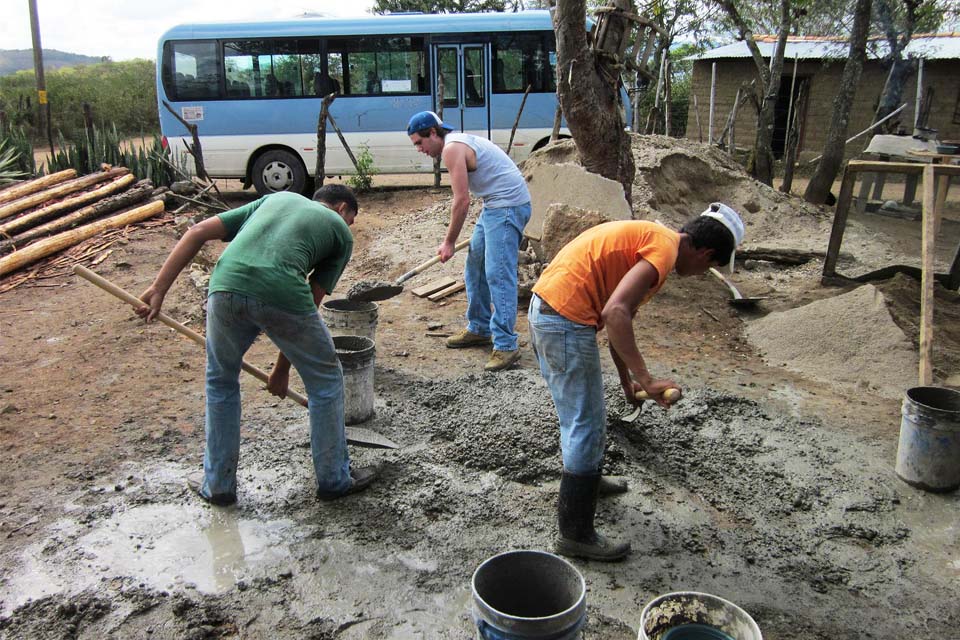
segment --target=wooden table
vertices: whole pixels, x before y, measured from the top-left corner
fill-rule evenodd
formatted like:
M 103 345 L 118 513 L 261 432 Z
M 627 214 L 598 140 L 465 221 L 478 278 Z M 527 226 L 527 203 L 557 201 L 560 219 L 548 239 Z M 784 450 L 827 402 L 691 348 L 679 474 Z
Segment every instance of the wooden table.
M 950 176 L 960 176 L 960 166 L 942 163 L 944 159 L 959 158 L 955 155 L 935 154 L 941 162 L 916 163 L 872 162 L 852 160 L 847 165 L 844 171 L 821 281 L 824 285 L 836 284 L 838 280 L 849 284 L 850 280 L 838 275 L 835 270 L 851 204 L 854 187 L 858 173 L 867 172 L 905 174 L 909 176 L 923 176 L 922 218 L 920 345 L 919 385 L 923 386 L 932 383 L 932 341 L 934 280 L 940 278 L 948 289 L 955 290 L 960 286 L 960 245 L 955 254 L 949 273 L 942 279 L 934 271 L 934 242 Z M 942 177 L 940 183 L 935 182 L 937 177 Z

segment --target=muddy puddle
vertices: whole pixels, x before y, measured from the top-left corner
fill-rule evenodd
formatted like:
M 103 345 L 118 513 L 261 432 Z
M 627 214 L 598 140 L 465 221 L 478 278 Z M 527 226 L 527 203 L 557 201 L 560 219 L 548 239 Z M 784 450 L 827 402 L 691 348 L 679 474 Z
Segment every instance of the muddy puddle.
M 422 380 L 390 369 L 376 370 L 376 416 L 365 425 L 404 445 L 396 451 L 350 449 L 357 465 L 380 464 L 381 478 L 367 492 L 328 504 L 314 500 L 304 411 L 292 405 L 255 406 L 246 411 L 236 508 L 209 508 L 187 493 L 182 479 L 200 459 L 203 434 L 196 434 L 186 461 L 143 460 L 123 465 L 114 476 L 93 478 L 83 490 L 64 499 L 57 517 L 36 530 L 16 554 L 3 558 L 1 637 L 302 638 L 474 638 L 469 583 L 474 568 L 489 556 L 511 549 L 551 549 L 560 461 L 556 423 L 547 388 L 534 370 L 472 375 L 451 381 Z M 865 638 L 924 638 L 951 637 L 960 623 L 954 588 L 960 573 L 960 499 L 921 493 L 899 482 L 892 472 L 895 443 L 868 442 L 825 428 L 820 420 L 703 388 L 686 389 L 684 400 L 668 412 L 650 405 L 631 426 L 616 419 L 629 412 L 612 377 L 607 382 L 609 419 L 605 472 L 628 478 L 631 492 L 600 504 L 597 527 L 612 538 L 630 540 L 635 552 L 621 565 L 574 561 L 588 582 L 589 639 L 635 639 L 642 607 L 659 594 L 679 590 L 706 591 L 730 600 L 754 615 L 766 638 Z M 789 404 L 794 393 L 785 389 L 772 395 L 770 404 Z

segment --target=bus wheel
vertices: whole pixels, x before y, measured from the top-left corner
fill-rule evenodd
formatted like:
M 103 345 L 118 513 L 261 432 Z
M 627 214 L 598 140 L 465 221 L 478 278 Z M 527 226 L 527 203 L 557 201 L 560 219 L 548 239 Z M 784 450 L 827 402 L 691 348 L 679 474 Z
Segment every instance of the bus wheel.
M 302 194 L 306 186 L 307 178 L 306 170 L 298 157 L 292 153 L 284 150 L 274 149 L 261 154 L 255 162 L 252 168 L 252 179 L 257 192 L 261 195 L 284 191 L 290 191 Z

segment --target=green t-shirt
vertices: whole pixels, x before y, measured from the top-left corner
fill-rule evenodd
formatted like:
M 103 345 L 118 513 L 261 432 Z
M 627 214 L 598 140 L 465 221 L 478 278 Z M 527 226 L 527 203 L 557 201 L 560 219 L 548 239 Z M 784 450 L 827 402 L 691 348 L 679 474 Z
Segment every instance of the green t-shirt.
M 352 253 L 353 237 L 346 222 L 334 211 L 299 194 L 280 192 L 218 215 L 228 231 L 225 240 L 230 243 L 221 256 L 210 279 L 209 292 L 233 292 L 249 296 L 292 313 L 313 313 L 317 310 L 307 278 L 316 283 L 329 293 L 334 289 Z

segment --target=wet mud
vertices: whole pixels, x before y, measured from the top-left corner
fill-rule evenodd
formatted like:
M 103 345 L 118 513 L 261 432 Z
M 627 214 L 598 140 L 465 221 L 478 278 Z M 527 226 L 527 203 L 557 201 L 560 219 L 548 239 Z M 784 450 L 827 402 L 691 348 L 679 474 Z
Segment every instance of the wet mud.
M 0 597 L 0 638 L 474 638 L 469 585 L 471 573 L 485 558 L 508 549 L 551 549 L 560 463 L 557 423 L 548 391 L 537 371 L 523 370 L 430 381 L 391 368 L 376 370 L 376 417 L 364 424 L 404 445 L 397 451 L 351 449 L 356 464 L 380 464 L 381 478 L 366 492 L 329 504 L 315 500 L 305 412 L 294 405 L 255 406 L 246 412 L 236 508 L 209 508 L 189 493 L 183 478 L 196 467 L 169 453 L 178 446 L 200 451 L 203 431 L 168 431 L 154 438 L 157 455 L 126 463 L 111 475 L 80 476 L 50 503 L 45 517 L 28 531 L 19 550 L 4 557 Z M 605 535 L 632 541 L 634 553 L 620 565 L 574 561 L 588 582 L 589 639 L 635 638 L 642 607 L 657 595 L 676 590 L 706 591 L 733 601 L 754 616 L 766 638 L 950 638 L 960 624 L 955 598 L 955 520 L 942 509 L 958 498 L 925 494 L 902 484 L 892 473 L 891 447 L 839 433 L 812 417 L 790 417 L 763 404 L 705 387 L 686 389 L 684 398 L 668 412 L 648 402 L 636 422 L 627 426 L 616 418 L 630 411 L 614 377 L 607 380 L 608 446 L 604 471 L 627 478 L 631 492 L 601 502 L 596 523 Z M 939 558 L 947 569 L 938 575 L 924 569 Z

